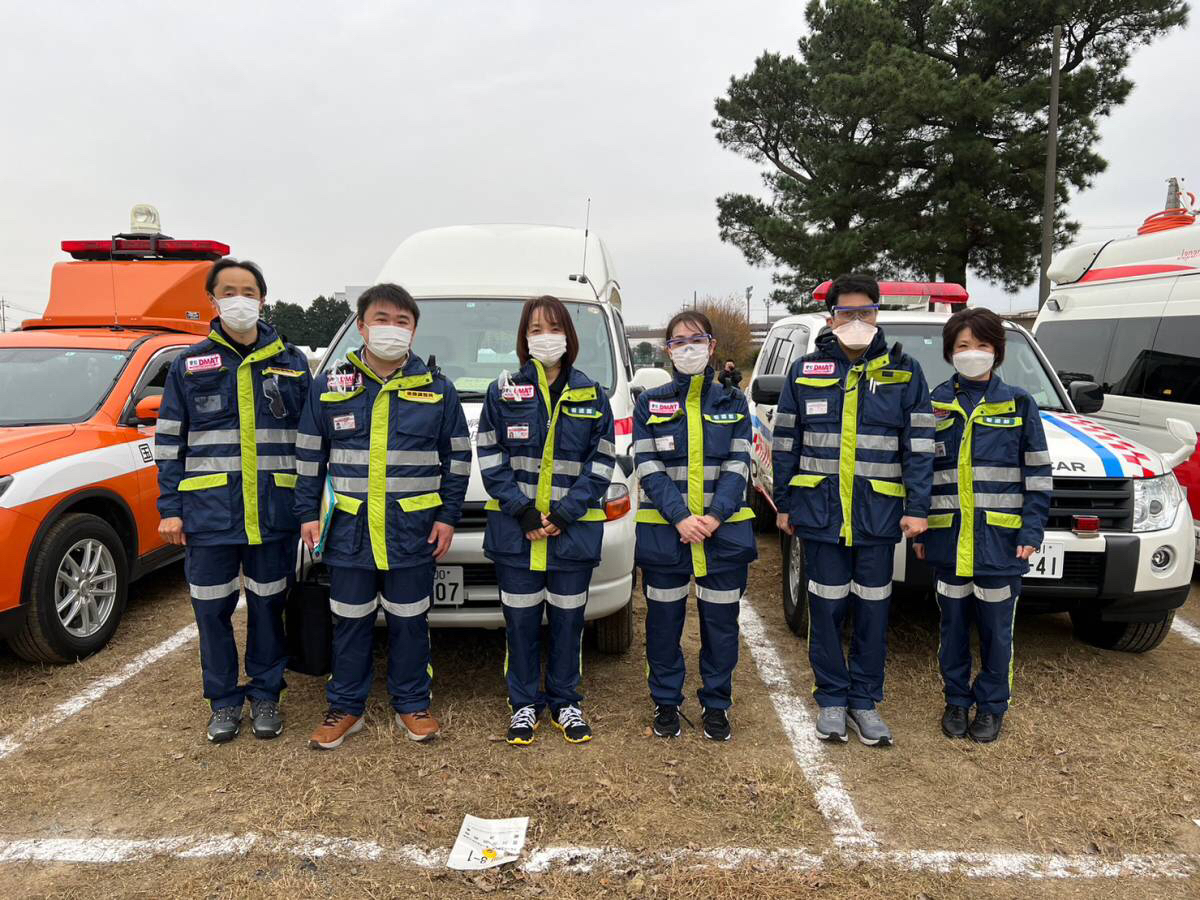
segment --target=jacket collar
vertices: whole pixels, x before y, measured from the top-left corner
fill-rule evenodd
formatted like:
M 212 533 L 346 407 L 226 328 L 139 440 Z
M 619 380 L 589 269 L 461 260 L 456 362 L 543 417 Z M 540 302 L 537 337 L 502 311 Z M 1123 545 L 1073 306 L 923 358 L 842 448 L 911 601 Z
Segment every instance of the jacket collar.
M 985 388 L 981 402 L 989 403 L 995 401 L 1004 401 L 1013 399 L 1015 395 L 1011 387 L 1004 382 L 994 370 Z M 960 375 L 956 372 L 951 379 L 952 390 L 955 395 L 964 390 L 960 383 Z
M 696 375 L 688 375 L 677 371 L 673 371 L 674 376 L 673 381 L 677 394 L 686 395 L 691 386 L 693 379 L 702 378 L 703 382 L 702 392 L 706 392 L 711 384 L 714 376 L 714 368 L 710 365 L 705 368 L 703 372 Z
M 857 361 L 851 361 L 831 330 L 826 330 L 819 333 L 815 343 L 820 351 L 838 361 L 850 366 L 877 358 L 887 353 L 887 342 L 882 328 L 877 328 L 877 331 L 866 351 Z

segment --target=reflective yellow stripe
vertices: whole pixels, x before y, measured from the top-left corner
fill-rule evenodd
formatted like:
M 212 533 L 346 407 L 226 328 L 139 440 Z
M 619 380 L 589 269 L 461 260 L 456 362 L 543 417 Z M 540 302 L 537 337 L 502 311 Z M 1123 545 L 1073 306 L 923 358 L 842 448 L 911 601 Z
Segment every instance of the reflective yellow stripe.
M 861 362 L 847 373 L 846 385 L 844 393 L 839 462 L 839 492 L 843 521 L 840 534 L 846 546 L 853 546 L 852 508 L 855 461 L 857 442 L 858 385 L 862 371 Z
M 954 419 L 950 417 L 945 417 L 936 421 L 935 426 L 935 431 L 941 431 L 954 426 Z
M 366 388 L 360 387 L 346 393 L 336 392 L 325 392 L 321 394 L 319 398 L 320 402 L 329 403 L 341 402 L 363 393 Z
M 293 473 L 274 472 L 273 475 L 274 482 L 276 486 L 286 488 L 295 488 L 297 481 L 297 475 Z
M 496 498 L 492 498 L 485 502 L 484 511 L 500 511 L 501 507 L 499 502 Z
M 647 418 L 646 423 L 648 425 L 663 424 L 679 419 L 683 414 L 682 412 L 678 412 L 669 416 L 652 415 Z
M 368 497 L 368 526 L 373 557 L 378 570 L 389 569 L 386 542 L 386 478 L 391 392 L 381 389 L 374 401 L 369 442 Z
M 985 520 L 986 524 L 1011 529 L 1018 529 L 1022 526 L 1023 520 L 1021 515 L 1016 514 L 1002 513 L 989 510 L 985 510 Z
M 750 507 L 743 507 L 727 518 L 724 523 L 735 523 L 755 518 L 755 512 Z
M 345 495 L 335 493 L 334 497 L 336 509 L 351 515 L 358 515 L 362 502 L 360 499 L 349 497 Z
M 644 508 L 637 511 L 635 518 L 635 522 L 640 523 L 664 525 L 672 524 L 657 510 Z
M 904 370 L 881 370 L 870 372 L 868 376 L 871 381 L 881 384 L 888 384 L 907 383 L 911 381 L 912 373 Z
M 814 487 L 821 483 L 827 476 L 825 475 L 799 474 L 792 477 L 788 486 L 809 488 Z
M 562 400 L 569 403 L 595 400 L 597 397 L 595 385 L 586 387 L 567 389 L 562 393 Z
M 277 375 L 285 377 L 296 378 L 301 377 L 304 373 L 299 370 L 294 370 L 275 367 L 266 367 L 263 373 L 265 375 Z
M 429 509 L 440 506 L 442 503 L 439 493 L 434 492 L 415 496 L 400 498 L 398 502 L 402 509 L 407 512 Z
M 929 529 L 939 529 L 951 527 L 953 522 L 953 513 L 947 514 L 935 514 L 928 516 L 927 523 Z
M 903 498 L 907 495 L 903 484 L 873 479 L 868 479 L 872 487 L 877 493 Z
M 254 377 L 252 365 L 284 352 L 286 346 L 277 338 L 265 347 L 252 352 L 243 358 L 237 369 L 237 385 L 240 441 L 240 454 L 245 530 L 249 546 L 262 544 L 258 503 L 258 477 Z M 237 353 L 215 330 L 209 334 L 210 339 Z
M 190 491 L 203 490 L 228 484 L 228 473 L 215 474 L 196 476 L 185 478 L 180 481 L 177 489 L 180 491 Z
M 587 510 L 579 520 L 580 521 L 605 521 L 607 518 L 605 511 L 603 509 L 595 508 Z
M 704 374 L 692 376 L 685 405 L 688 435 L 688 489 L 687 493 L 689 510 L 693 515 L 704 516 L 704 462 L 703 421 L 701 409 L 702 392 L 704 384 Z M 707 565 L 703 542 L 690 544 L 694 577 L 704 577 L 707 573 Z
M 812 387 L 831 387 L 839 384 L 839 380 L 836 377 L 832 378 L 796 377 L 795 383 L 800 385 Z
M 552 407 L 544 368 L 541 362 L 533 359 L 538 378 L 538 386 L 550 417 L 546 440 L 542 452 L 535 503 L 535 509 L 544 514 L 549 512 L 552 495 L 553 455 L 554 441 L 559 409 L 569 391 L 564 391 L 557 406 Z M 530 571 L 546 571 L 547 563 L 547 539 L 541 539 L 532 542 L 530 550 Z

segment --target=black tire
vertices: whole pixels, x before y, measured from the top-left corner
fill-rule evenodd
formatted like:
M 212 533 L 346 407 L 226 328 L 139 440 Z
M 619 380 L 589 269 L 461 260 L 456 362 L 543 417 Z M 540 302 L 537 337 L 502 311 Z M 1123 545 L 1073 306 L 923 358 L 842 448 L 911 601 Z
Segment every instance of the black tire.
M 1166 613 L 1161 619 L 1150 622 L 1106 622 L 1093 615 L 1076 612 L 1070 613 L 1076 637 L 1086 643 L 1105 649 L 1134 653 L 1148 652 L 1161 644 L 1171 628 L 1175 614 L 1173 610 Z
M 747 482 L 747 504 L 755 515 L 753 522 L 754 530 L 761 532 L 769 532 L 776 529 L 776 514 L 774 509 L 761 492 L 756 489 L 752 480 Z
M 595 633 L 597 649 L 602 653 L 612 655 L 622 654 L 628 651 L 632 643 L 633 629 L 633 602 L 632 595 L 626 605 L 619 610 L 595 622 Z
M 117 628 L 127 602 L 129 571 L 126 550 L 114 529 L 105 520 L 90 514 L 73 513 L 66 516 L 52 526 L 34 550 L 28 606 L 23 624 L 7 639 L 14 652 L 28 661 L 60 663 L 72 662 L 95 653 L 106 645 Z M 108 551 L 115 574 L 115 593 L 111 606 L 101 618 L 95 631 L 85 636 L 72 635 L 60 619 L 56 607 L 56 584 L 58 571 L 68 552 L 80 542 L 86 540 L 98 541 Z
M 782 561 L 782 590 L 784 618 L 788 626 L 796 635 L 807 638 L 809 625 L 808 613 L 807 577 L 805 572 L 803 546 L 800 538 L 780 532 L 780 538 Z M 793 560 L 796 566 L 793 571 Z

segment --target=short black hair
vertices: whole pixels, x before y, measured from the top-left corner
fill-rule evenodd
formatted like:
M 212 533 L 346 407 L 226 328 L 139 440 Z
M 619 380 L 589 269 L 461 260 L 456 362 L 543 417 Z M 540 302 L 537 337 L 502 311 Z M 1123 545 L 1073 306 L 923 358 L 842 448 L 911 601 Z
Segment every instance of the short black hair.
M 943 329 L 943 354 L 946 361 L 951 363 L 955 344 L 961 331 L 965 328 L 969 328 L 976 339 L 989 344 L 993 347 L 994 357 L 993 369 L 1000 366 L 1004 360 L 1006 335 L 1003 321 L 993 310 L 983 307 L 974 307 L 961 310 L 950 317 Z
M 841 295 L 859 293 L 867 295 L 873 304 L 878 304 L 880 300 L 880 290 L 878 282 L 871 276 L 860 273 L 848 273 L 840 275 L 832 281 L 825 299 L 827 310 L 832 311 Z
M 735 360 L 731 358 L 727 358 L 726 360 L 725 358 L 725 363 L 734 363 L 736 367 L 736 362 Z
M 704 313 L 693 309 L 685 309 L 675 314 L 667 324 L 664 335 L 664 342 L 669 341 L 675 328 L 680 324 L 686 323 L 702 329 L 703 333 L 711 336 L 713 332 L 711 321 Z
M 364 291 L 357 299 L 357 318 L 359 322 L 364 321 L 366 312 L 372 304 L 378 302 L 390 304 L 408 312 L 413 316 L 414 326 L 419 322 L 420 311 L 416 302 L 406 289 L 394 283 L 381 283 L 373 286 Z
M 248 260 L 241 260 L 231 257 L 224 257 L 214 263 L 207 277 L 205 287 L 207 293 L 213 294 L 216 286 L 219 273 L 224 270 L 232 268 L 239 268 L 250 272 L 255 278 L 261 298 L 265 298 L 267 294 L 267 286 L 262 272 L 258 265 Z

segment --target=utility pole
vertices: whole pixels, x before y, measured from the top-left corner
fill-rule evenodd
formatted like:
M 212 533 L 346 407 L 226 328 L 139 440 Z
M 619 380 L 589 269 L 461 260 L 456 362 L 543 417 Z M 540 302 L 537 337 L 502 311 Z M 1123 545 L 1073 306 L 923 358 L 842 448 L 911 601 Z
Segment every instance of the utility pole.
M 1042 239 L 1038 307 L 1040 311 L 1049 296 L 1050 284 L 1047 272 L 1052 254 L 1056 187 L 1056 156 L 1060 70 L 1060 49 L 1062 25 L 1055 25 L 1053 31 L 1047 142 L 1042 229 Z
M 746 304 L 747 324 L 749 324 L 751 320 L 751 298 L 753 291 L 753 286 L 747 286 L 745 289 Z

